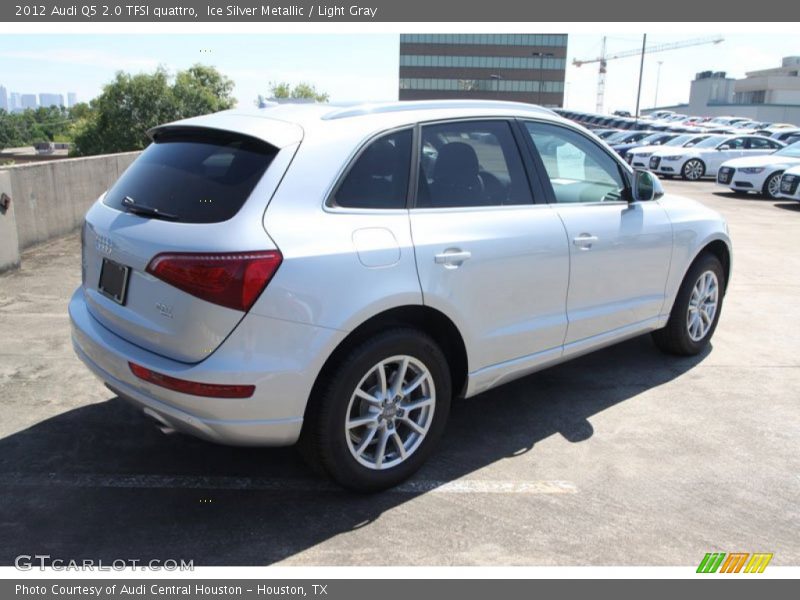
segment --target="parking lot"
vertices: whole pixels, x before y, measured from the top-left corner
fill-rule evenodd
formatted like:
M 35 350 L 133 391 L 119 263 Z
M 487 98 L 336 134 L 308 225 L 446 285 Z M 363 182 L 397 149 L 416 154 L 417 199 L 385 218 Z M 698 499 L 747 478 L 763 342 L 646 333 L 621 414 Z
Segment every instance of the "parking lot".
M 729 220 L 734 247 L 733 276 L 711 350 L 699 357 L 678 359 L 658 353 L 647 335 L 455 404 L 443 443 L 421 473 L 398 489 L 370 497 L 339 490 L 311 472 L 293 449 L 239 449 L 216 446 L 179 435 L 165 435 L 95 380 L 72 353 L 65 304 L 80 278 L 78 234 L 44 244 L 24 254 L 21 269 L 0 277 L 0 564 L 12 564 L 18 554 L 45 554 L 64 559 L 187 559 L 201 565 L 319 564 L 323 565 L 696 565 L 707 551 L 774 552 L 774 566 L 800 562 L 800 404 L 800 306 L 800 204 L 735 195 L 711 182 L 665 181 L 668 192 L 689 195 L 721 211 Z

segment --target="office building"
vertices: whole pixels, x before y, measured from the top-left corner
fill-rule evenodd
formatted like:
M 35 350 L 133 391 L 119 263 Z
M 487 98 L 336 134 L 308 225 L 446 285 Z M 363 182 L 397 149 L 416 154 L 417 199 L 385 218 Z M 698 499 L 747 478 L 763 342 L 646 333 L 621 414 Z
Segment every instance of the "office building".
M 37 98 L 36 94 L 21 94 L 20 97 L 20 109 L 35 109 L 38 107 Z
M 690 86 L 689 104 L 658 107 L 644 112 L 666 109 L 685 114 L 703 116 L 740 116 L 763 122 L 784 122 L 800 124 L 800 56 L 784 57 L 780 67 L 747 72 L 744 78 L 738 79 L 727 77 L 726 73 L 706 71 L 697 74 Z
M 75 92 L 68 92 L 67 95 L 67 107 L 69 108 L 74 107 L 77 103 L 78 105 L 77 95 Z
M 567 35 L 561 34 L 404 34 L 400 36 L 399 100 L 444 99 L 490 99 L 519 101 L 555 107 L 563 106 L 567 43 Z
M 64 98 L 62 94 L 48 93 L 39 93 L 39 106 L 44 107 L 49 107 L 53 106 L 60 107 L 64 106 Z

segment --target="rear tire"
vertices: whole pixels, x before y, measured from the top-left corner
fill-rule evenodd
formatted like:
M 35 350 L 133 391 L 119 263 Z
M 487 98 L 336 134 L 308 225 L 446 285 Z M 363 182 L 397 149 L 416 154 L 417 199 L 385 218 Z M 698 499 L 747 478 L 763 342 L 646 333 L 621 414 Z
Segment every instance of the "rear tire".
M 653 340 L 662 351 L 672 354 L 687 356 L 696 355 L 705 349 L 714 333 L 721 313 L 725 284 L 725 275 L 722 265 L 717 257 L 706 251 L 696 259 L 685 276 L 677 295 L 668 321 L 665 327 L 652 333 Z
M 762 195 L 773 200 L 780 198 L 780 182 L 783 172 L 779 171 L 770 175 L 766 180 L 762 188 Z
M 302 453 L 312 466 L 320 468 L 343 487 L 360 492 L 375 492 L 395 486 L 415 473 L 428 458 L 444 430 L 448 416 L 451 397 L 450 373 L 445 355 L 432 338 L 416 329 L 399 327 L 377 335 L 339 353 L 326 368 L 310 399 L 300 443 Z M 404 379 L 398 384 L 397 376 L 402 371 Z

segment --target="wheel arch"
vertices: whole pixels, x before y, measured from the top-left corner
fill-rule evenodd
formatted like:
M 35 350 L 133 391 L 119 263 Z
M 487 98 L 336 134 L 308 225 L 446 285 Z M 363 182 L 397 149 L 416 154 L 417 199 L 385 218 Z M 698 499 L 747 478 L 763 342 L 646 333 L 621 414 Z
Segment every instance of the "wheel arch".
M 717 257 L 722 265 L 725 277 L 723 293 L 726 293 L 730 278 L 731 270 L 731 250 L 727 242 L 721 238 L 717 238 L 706 242 L 698 251 L 688 265 L 683 274 L 681 281 L 686 277 L 686 274 L 703 254 L 708 252 Z
M 332 351 L 320 370 L 311 391 L 311 397 L 313 398 L 321 382 L 325 380 L 340 355 L 349 348 L 390 327 L 403 326 L 411 327 L 429 335 L 435 340 L 446 356 L 451 376 L 452 388 L 456 397 L 462 396 L 466 392 L 468 376 L 468 357 L 464 340 L 460 331 L 449 317 L 437 309 L 423 305 L 404 305 L 385 310 L 373 315 L 352 330 Z M 310 397 L 305 410 L 312 404 Z

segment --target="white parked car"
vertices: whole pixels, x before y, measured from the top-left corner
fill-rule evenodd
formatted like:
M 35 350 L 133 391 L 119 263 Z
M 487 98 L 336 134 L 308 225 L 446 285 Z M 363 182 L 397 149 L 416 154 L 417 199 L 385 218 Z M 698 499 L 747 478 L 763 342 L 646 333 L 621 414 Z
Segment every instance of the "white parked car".
M 795 166 L 785 172 L 781 179 L 779 197 L 793 200 L 800 201 L 800 166 Z
M 773 199 L 779 198 L 781 177 L 786 169 L 800 164 L 800 141 L 768 155 L 744 157 L 725 162 L 720 168 L 717 175 L 717 183 L 726 186 L 735 191 L 744 192 L 756 192 Z
M 682 134 L 660 145 L 653 145 L 637 147 L 626 152 L 625 158 L 628 163 L 635 168 L 648 168 L 650 156 L 656 152 L 670 147 L 674 148 L 687 147 L 691 147 L 703 140 L 711 136 L 711 134 Z
M 444 431 L 452 398 L 469 397 L 533 372 L 638 335 L 652 333 L 656 345 L 672 354 L 693 355 L 705 350 L 718 323 L 730 271 L 731 248 L 727 225 L 718 213 L 690 199 L 666 193 L 649 171 L 633 169 L 588 131 L 539 108 L 519 103 L 422 101 L 343 108 L 317 104 L 226 111 L 159 126 L 149 131 L 152 142 L 88 212 L 82 234 L 82 280 L 69 305 L 75 353 L 110 389 L 164 427 L 226 444 L 260 446 L 299 444 L 308 458 L 341 484 L 359 490 L 382 490 L 407 478 L 424 463 Z
M 704 177 L 716 177 L 717 172 L 722 163 L 735 158 L 769 154 L 785 146 L 782 142 L 756 135 L 713 135 L 690 148 L 664 148 L 654 153 L 650 158 L 650 170 L 661 175 L 671 176 L 679 175 L 688 180 L 698 180 Z
M 800 137 L 800 128 L 780 128 L 770 134 L 769 138 L 779 141 L 789 143 L 791 142 L 787 141 L 794 137 Z

